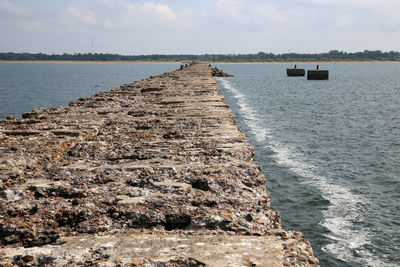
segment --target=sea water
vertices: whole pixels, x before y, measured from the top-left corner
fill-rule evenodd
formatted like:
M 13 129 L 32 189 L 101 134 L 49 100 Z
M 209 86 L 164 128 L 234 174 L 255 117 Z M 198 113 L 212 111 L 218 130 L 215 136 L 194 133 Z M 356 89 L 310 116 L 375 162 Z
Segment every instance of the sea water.
M 271 192 L 272 207 L 281 211 L 283 227 L 287 229 L 300 230 L 311 243 L 322 266 L 400 266 L 400 77 L 400 63 L 337 63 L 333 64 L 320 64 L 320 69 L 330 69 L 330 79 L 325 81 L 308 80 L 304 77 L 286 77 L 286 69 L 294 66 L 286 64 L 221 65 L 217 66 L 236 77 L 218 79 L 222 93 L 235 114 L 240 129 L 247 135 L 255 149 L 255 160 L 261 167 L 266 177 L 267 187 Z M 302 68 L 315 69 L 316 65 L 306 64 L 297 65 Z
M 283 227 L 288 230 L 300 230 L 310 242 L 322 266 L 399 266 L 400 256 L 400 213 L 399 209 L 400 193 L 400 63 L 341 63 L 337 64 L 320 64 L 320 69 L 330 69 L 330 79 L 326 81 L 309 81 L 302 77 L 286 77 L 287 64 L 253 64 L 223 65 L 217 66 L 236 77 L 217 78 L 221 91 L 234 112 L 239 126 L 255 148 L 255 160 L 261 167 L 266 177 L 267 186 L 271 193 L 272 207 L 281 211 Z M 66 106 L 70 101 L 102 91 L 106 91 L 123 84 L 176 69 L 179 65 L 159 64 L 84 64 L 0 63 L 0 120 L 9 115 L 19 115 L 38 107 Z M 297 66 L 312 69 L 316 65 L 300 64 Z
M 179 64 L 133 64 L 91 63 L 78 64 L 64 63 L 0 63 L 0 119 L 4 119 L 9 115 L 15 115 L 19 116 L 24 112 L 28 112 L 35 108 L 46 107 L 50 107 L 67 106 L 70 101 L 75 100 L 81 97 L 90 96 L 102 91 L 107 91 L 123 84 L 146 78 L 151 75 L 157 75 L 162 73 L 171 71 L 178 68 Z

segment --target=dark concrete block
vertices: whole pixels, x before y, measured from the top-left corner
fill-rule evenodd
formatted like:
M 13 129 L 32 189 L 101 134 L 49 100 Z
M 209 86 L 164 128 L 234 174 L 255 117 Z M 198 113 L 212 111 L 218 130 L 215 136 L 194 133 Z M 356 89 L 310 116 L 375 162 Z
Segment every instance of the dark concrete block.
M 307 79 L 310 80 L 328 80 L 329 78 L 329 71 L 327 70 L 308 70 L 307 73 Z
M 301 69 L 293 68 L 289 69 L 288 67 L 287 71 L 287 75 L 290 76 L 305 76 L 305 69 Z

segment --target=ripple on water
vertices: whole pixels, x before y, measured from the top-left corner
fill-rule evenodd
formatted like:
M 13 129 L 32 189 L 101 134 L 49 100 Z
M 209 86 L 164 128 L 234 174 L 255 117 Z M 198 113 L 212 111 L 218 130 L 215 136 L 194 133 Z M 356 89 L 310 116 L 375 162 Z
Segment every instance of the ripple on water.
M 310 83 L 305 80 L 286 79 L 278 74 L 279 66 L 230 66 L 229 72 L 242 74 L 230 79 L 223 78 L 218 80 L 223 93 L 236 116 L 240 127 L 246 134 L 256 149 L 256 160 L 266 173 L 267 183 L 273 196 L 272 204 L 281 210 L 284 227 L 286 218 L 289 226 L 303 231 L 312 242 L 313 247 L 324 266 L 353 266 L 357 264 L 368 266 L 393 266 L 399 250 L 383 237 L 390 238 L 398 243 L 398 237 L 393 233 L 399 223 L 393 209 L 388 209 L 399 196 L 399 177 L 388 177 L 389 170 L 398 170 L 399 155 L 393 152 L 393 143 L 398 143 L 400 120 L 400 109 L 389 105 L 392 112 L 396 112 L 397 116 L 393 116 L 392 124 L 388 129 L 384 111 L 374 112 L 383 106 L 376 103 L 382 94 L 378 92 L 361 95 L 358 86 L 365 86 L 365 82 L 361 80 L 355 84 L 342 86 L 340 82 L 353 82 L 353 76 L 338 82 L 333 79 L 326 83 Z M 348 66 L 340 65 L 335 68 L 344 68 L 342 77 L 346 78 Z M 381 217 L 377 214 L 379 210 L 387 210 Z M 381 240 L 386 245 L 378 244 L 376 240 Z M 378 233 L 376 229 L 387 229 Z M 291 214 L 300 210 L 297 216 Z M 382 251 L 377 248 L 390 248 Z M 374 90 L 369 87 L 362 90 Z M 383 225 L 382 218 L 388 225 Z

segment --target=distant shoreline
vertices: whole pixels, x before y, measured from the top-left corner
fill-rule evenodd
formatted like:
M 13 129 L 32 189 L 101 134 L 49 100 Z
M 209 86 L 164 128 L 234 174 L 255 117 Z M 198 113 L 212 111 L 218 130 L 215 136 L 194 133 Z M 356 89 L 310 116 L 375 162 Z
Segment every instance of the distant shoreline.
M 213 62 L 209 64 L 315 64 L 334 63 L 389 63 L 398 62 L 396 61 L 295 61 L 285 62 L 281 61 L 283 62 Z
M 0 63 L 38 63 L 69 64 L 182 64 L 182 61 L 122 61 L 75 61 L 65 60 L 67 61 L 59 60 L 32 60 L 34 61 L 26 60 L 20 60 L 22 61 L 14 60 L 0 60 Z M 376 60 L 374 61 L 292 61 L 288 62 L 284 61 L 266 62 L 207 62 L 213 64 L 313 64 L 336 63 L 395 63 L 399 61 L 382 61 Z

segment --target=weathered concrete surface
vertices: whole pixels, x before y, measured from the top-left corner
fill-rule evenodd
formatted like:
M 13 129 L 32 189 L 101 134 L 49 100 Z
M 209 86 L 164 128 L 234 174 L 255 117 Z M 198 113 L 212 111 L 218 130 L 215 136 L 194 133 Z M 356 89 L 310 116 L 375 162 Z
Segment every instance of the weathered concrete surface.
M 243 266 L 254 264 L 261 266 L 302 265 L 317 265 L 310 244 L 302 239 L 301 233 L 286 232 L 280 229 L 280 214 L 270 208 L 270 196 L 265 187 L 265 177 L 253 160 L 253 148 L 237 127 L 231 109 L 226 105 L 212 74 L 212 69 L 206 64 L 196 64 L 182 70 L 153 77 L 72 102 L 69 107 L 42 109 L 23 114 L 22 119 L 12 117 L 0 122 L 0 205 L 0 263 L 27 265 L 37 264 L 64 265 L 113 265 L 124 264 L 152 266 L 199 266 L 203 263 L 209 266 L 226 266 L 229 258 L 229 266 Z M 197 248 L 199 242 L 205 245 Z
M 38 248 L 12 248 L 4 250 L 11 259 L 27 253 L 35 258 L 39 258 L 43 262 L 59 265 L 69 262 L 74 264 L 81 262 L 89 264 L 94 263 L 111 263 L 124 265 L 129 264 L 133 265 L 148 264 L 156 265 L 168 262 L 172 259 L 194 265 L 219 266 L 235 266 L 256 264 L 258 266 L 281 266 L 282 250 L 282 243 L 278 237 L 266 237 L 223 235 L 214 235 L 194 236 L 176 233 L 170 234 L 144 233 L 133 233 L 121 235 L 71 237 L 62 238 L 66 243 L 59 246 L 49 246 Z M 80 253 L 75 253 L 78 248 Z M 61 249 L 64 254 L 59 254 Z

